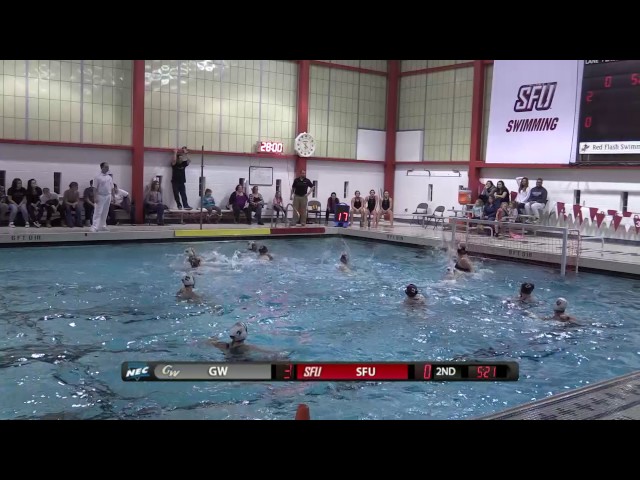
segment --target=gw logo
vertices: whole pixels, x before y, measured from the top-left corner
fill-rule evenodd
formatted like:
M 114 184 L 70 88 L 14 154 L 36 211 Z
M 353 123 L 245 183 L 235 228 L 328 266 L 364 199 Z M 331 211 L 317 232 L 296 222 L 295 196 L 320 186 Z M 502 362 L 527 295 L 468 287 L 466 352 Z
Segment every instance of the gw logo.
M 142 378 L 147 378 L 151 376 L 149 372 L 149 366 L 145 364 L 128 364 L 125 376 L 125 380 L 126 379 L 138 380 Z
M 550 109 L 553 101 L 554 96 L 557 86 L 557 82 L 551 82 L 549 83 L 543 83 L 527 85 L 522 85 L 519 89 L 514 107 L 514 112 L 529 112 L 534 110 L 542 111 Z

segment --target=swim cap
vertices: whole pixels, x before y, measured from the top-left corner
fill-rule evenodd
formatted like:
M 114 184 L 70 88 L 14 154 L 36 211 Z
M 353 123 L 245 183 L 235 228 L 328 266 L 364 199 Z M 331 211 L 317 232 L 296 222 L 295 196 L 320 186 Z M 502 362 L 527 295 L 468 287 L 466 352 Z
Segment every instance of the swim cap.
M 182 280 L 183 283 L 185 287 L 191 287 L 195 286 L 195 280 L 192 276 L 188 275 L 186 275 Z
M 257 246 L 255 242 L 253 241 L 249 241 L 248 244 L 248 249 L 251 250 L 255 250 Z
M 413 298 L 414 297 L 417 295 L 418 291 L 417 287 L 413 284 L 410 284 L 406 287 L 405 292 L 408 296 Z
M 531 294 L 533 291 L 535 287 L 534 284 L 530 283 L 523 283 L 521 286 L 520 292 L 524 294 Z
M 554 311 L 559 312 L 563 312 L 566 310 L 568 303 L 566 299 L 562 297 L 559 297 L 555 302 L 554 307 Z
M 348 259 L 347 255 L 343 253 L 340 258 L 340 262 L 346 264 L 348 263 Z
M 230 337 L 235 341 L 238 342 L 244 341 L 247 337 L 248 333 L 248 329 L 246 323 L 242 322 L 238 322 L 232 326 L 229 332 Z
M 259 253 L 262 254 L 266 254 L 268 250 L 266 246 L 262 245 L 259 249 Z
M 194 249 L 192 248 L 187 248 L 185 251 L 186 254 L 190 256 L 194 256 L 196 255 Z

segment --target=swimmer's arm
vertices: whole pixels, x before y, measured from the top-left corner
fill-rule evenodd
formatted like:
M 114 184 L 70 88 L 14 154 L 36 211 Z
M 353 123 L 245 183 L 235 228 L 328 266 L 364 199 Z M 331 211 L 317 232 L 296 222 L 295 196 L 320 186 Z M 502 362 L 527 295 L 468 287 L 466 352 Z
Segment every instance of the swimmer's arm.
M 208 343 L 214 347 L 224 351 L 228 350 L 229 346 L 228 343 L 216 340 L 212 338 L 210 339 L 209 339 Z

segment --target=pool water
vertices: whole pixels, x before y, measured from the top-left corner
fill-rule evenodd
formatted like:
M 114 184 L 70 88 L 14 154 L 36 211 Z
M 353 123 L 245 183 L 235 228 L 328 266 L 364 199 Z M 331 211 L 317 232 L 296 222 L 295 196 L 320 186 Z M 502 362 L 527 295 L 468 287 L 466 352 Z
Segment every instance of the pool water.
M 449 258 L 440 250 L 330 237 L 318 239 L 264 239 L 275 260 L 265 264 L 247 252 L 247 241 L 22 248 L 0 250 L 3 287 L 0 291 L 0 418 L 211 419 L 292 419 L 298 403 L 308 403 L 313 419 L 460 419 L 480 416 L 638 369 L 640 362 L 640 281 L 580 272 L 561 279 L 557 269 L 475 258 L 477 272 L 455 282 L 442 280 Z M 309 383 L 236 382 L 124 383 L 119 375 L 122 361 L 225 361 L 222 353 L 205 343 L 210 336 L 227 339 L 227 331 L 237 320 L 249 323 L 249 343 L 280 352 L 295 361 L 371 361 L 514 360 L 520 363 L 520 381 L 499 383 L 333 382 Z M 183 250 L 192 245 L 206 262 L 196 273 L 196 289 L 207 301 L 201 305 L 175 300 L 184 273 L 192 272 Z M 578 327 L 533 318 L 551 314 L 551 302 L 559 295 L 569 299 L 569 312 L 580 320 Z M 523 309 L 505 301 L 516 293 L 522 281 L 534 282 L 541 305 Z M 429 299 L 425 310 L 405 307 L 404 287 L 413 281 Z M 337 271 L 338 258 L 343 251 L 350 253 L 355 271 L 349 274 Z

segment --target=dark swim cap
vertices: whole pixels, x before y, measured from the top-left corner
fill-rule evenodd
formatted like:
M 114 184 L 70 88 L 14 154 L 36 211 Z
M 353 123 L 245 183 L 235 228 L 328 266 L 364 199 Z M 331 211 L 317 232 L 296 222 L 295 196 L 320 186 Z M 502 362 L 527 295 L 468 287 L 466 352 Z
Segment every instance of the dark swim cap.
M 348 262 L 348 258 L 346 254 L 342 254 L 340 258 L 340 261 L 345 264 L 349 263 Z
M 530 283 L 523 283 L 521 286 L 520 292 L 524 294 L 531 294 L 533 291 L 535 287 L 534 284 Z
M 409 297 L 415 297 L 418 293 L 418 289 L 414 284 L 410 284 L 406 287 L 405 292 Z
M 259 253 L 262 254 L 268 253 L 267 252 L 268 250 L 266 246 L 262 245 L 259 249 Z

